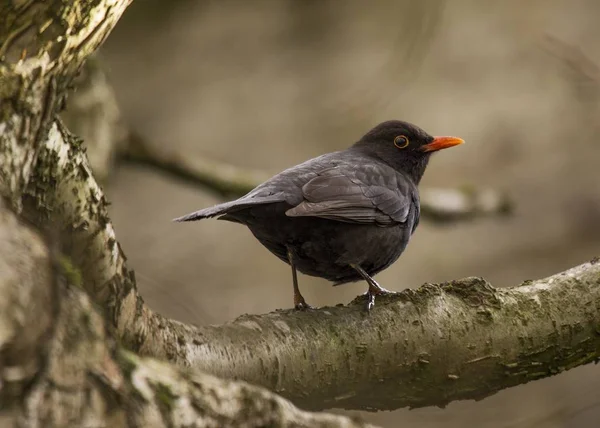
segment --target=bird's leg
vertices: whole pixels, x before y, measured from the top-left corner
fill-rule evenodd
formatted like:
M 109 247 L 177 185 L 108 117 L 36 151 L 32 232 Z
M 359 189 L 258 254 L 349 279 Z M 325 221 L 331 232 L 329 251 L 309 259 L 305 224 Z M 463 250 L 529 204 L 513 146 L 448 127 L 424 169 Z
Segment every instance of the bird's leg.
M 369 310 L 373 308 L 376 295 L 383 295 L 395 293 L 382 287 L 359 265 L 355 264 L 350 264 L 351 267 L 357 271 L 368 284 L 369 287 L 367 292 L 365 293 L 367 300 L 366 309 Z
M 294 263 L 292 251 L 288 247 L 287 254 L 290 265 L 292 269 L 293 287 L 293 293 L 294 305 L 295 309 L 300 310 L 310 309 L 313 307 L 307 304 L 299 289 L 297 276 L 297 272 L 296 267 Z

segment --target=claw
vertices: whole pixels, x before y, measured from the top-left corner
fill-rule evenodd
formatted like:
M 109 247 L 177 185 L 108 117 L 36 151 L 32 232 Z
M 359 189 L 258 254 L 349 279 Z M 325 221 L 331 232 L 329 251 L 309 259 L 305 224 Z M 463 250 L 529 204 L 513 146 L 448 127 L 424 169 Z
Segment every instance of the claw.
M 312 310 L 310 309 L 315 309 L 314 307 L 308 304 L 304 301 L 301 302 L 297 303 L 296 303 L 294 308 L 297 310 L 301 311 Z
M 368 312 L 374 307 L 375 303 L 375 295 L 372 293 L 368 291 L 367 292 L 363 294 L 365 295 L 367 300 L 366 301 L 365 310 Z
M 393 294 L 397 293 L 394 291 L 388 290 L 380 286 L 376 287 L 369 283 L 369 290 L 362 294 L 366 299 L 365 309 L 368 313 L 375 305 L 375 300 L 376 296 L 380 296 Z

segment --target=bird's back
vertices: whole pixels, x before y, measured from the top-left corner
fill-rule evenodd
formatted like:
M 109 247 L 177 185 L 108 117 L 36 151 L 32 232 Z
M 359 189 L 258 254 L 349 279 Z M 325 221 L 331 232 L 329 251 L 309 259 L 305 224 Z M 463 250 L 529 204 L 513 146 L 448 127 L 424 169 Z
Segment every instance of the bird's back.
M 326 154 L 319 156 L 287 169 L 277 174 L 258 186 L 239 200 L 267 197 L 278 194 L 282 196 L 282 200 L 292 206 L 296 205 L 303 201 L 302 187 L 309 181 L 317 176 L 321 171 L 335 167 L 348 162 L 344 159 L 347 158 L 346 151 L 340 151 Z

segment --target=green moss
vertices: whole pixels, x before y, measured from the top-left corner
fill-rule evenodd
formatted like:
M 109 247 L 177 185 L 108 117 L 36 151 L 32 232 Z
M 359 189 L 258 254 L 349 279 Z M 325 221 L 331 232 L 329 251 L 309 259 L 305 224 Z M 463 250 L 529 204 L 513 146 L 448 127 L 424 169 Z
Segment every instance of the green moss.
M 65 277 L 70 285 L 72 285 L 81 288 L 83 287 L 83 283 L 81 271 L 75 266 L 70 258 L 64 255 L 58 255 L 58 263 L 62 273 Z
M 448 282 L 441 285 L 441 289 L 446 292 L 457 296 L 470 306 L 476 307 L 481 306 L 486 306 L 495 308 L 499 308 L 502 306 L 497 294 L 496 296 L 497 290 L 488 282 L 483 278 L 477 277 L 470 277 L 459 280 Z
M 155 396 L 158 401 L 158 405 L 168 412 L 171 412 L 175 406 L 175 401 L 178 397 L 171 390 L 169 386 L 162 383 L 158 383 L 154 385 L 155 392 Z
M 139 361 L 139 357 L 135 354 L 126 350 L 120 349 L 117 354 L 116 358 L 120 366 L 125 377 L 130 378 L 131 375 L 137 367 Z
M 6 100 L 11 99 L 17 95 L 22 85 L 22 77 L 10 74 L 5 67 L 0 67 L 0 98 Z M 12 114 L 12 108 L 2 108 L 1 110 L 6 112 L 11 111 Z M 6 118 L 2 117 L 3 121 Z

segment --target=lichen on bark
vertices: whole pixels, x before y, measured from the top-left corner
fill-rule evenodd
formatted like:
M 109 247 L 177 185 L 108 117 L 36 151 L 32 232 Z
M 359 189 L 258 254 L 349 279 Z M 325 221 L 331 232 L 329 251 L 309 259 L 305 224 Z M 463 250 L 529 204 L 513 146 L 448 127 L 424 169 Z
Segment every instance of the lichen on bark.
M 88 290 L 98 303 L 105 307 L 120 339 L 131 349 L 144 355 L 166 359 L 180 366 L 200 369 L 219 376 L 243 380 L 268 387 L 306 408 L 317 409 L 332 407 L 370 410 L 393 409 L 406 406 L 443 405 L 455 399 L 481 398 L 504 388 L 557 373 L 569 367 L 594 361 L 598 357 L 599 293 L 600 267 L 591 263 L 551 278 L 511 289 L 495 289 L 483 278 L 468 278 L 441 284 L 427 284 L 416 290 L 407 290 L 395 296 L 381 299 L 376 310 L 367 318 L 359 301 L 346 307 L 325 308 L 305 313 L 282 311 L 264 315 L 248 315 L 222 326 L 193 327 L 162 317 L 145 306 L 119 247 L 107 213 L 105 200 L 88 167 L 83 152 L 59 121 L 52 128 L 40 156 L 38 174 L 30 187 L 31 201 L 42 201 L 25 212 L 37 214 L 34 223 L 59 226 L 66 247 L 79 267 Z M 582 315 L 581 307 L 589 309 Z
M 600 352 L 600 265 L 594 261 L 548 278 L 509 289 L 496 289 L 481 278 L 468 278 L 443 284 L 431 284 L 380 299 L 376 310 L 367 315 L 358 304 L 306 312 L 280 311 L 263 315 L 248 315 L 221 326 L 194 327 L 152 313 L 137 291 L 133 272 L 129 270 L 107 213 L 107 202 L 90 169 L 79 139 L 69 133 L 55 117 L 73 76 L 87 55 L 103 40 L 129 2 L 125 0 L 50 0 L 45 2 L 23 1 L 0 4 L 0 102 L 0 192 L 29 220 L 52 235 L 82 275 L 58 271 L 41 243 L 26 248 L 38 249 L 35 269 L 31 256 L 26 263 L 12 263 L 15 254 L 2 257 L 9 261 L 3 268 L 18 273 L 0 278 L 0 306 L 0 344 L 3 381 L 23 392 L 22 419 L 28 423 L 77 423 L 73 418 L 82 418 L 90 424 L 134 425 L 160 423 L 167 425 L 226 426 L 243 420 L 249 426 L 273 424 L 275 417 L 291 426 L 362 426 L 358 422 L 328 415 L 313 415 L 300 412 L 279 396 L 243 383 L 216 379 L 210 373 L 263 385 L 309 408 L 339 407 L 370 410 L 445 404 L 456 399 L 481 398 L 499 390 L 597 360 Z M 80 283 L 107 315 L 108 327 L 86 294 L 71 282 Z M 7 242 L 28 258 L 25 248 L 8 239 L 0 242 L 0 248 L 8 255 Z M 143 357 L 122 353 L 111 336 L 115 338 Z M 148 360 L 143 356 L 157 357 L 173 364 Z M 11 387 L 1 392 L 14 397 Z
M 41 2 L 26 0 L 18 2 L 3 2 L 0 6 L 0 101 L 0 135 L 0 190 L 4 196 L 8 196 L 15 207 L 20 209 L 20 198 L 29 181 L 33 165 L 37 157 L 37 150 L 51 125 L 55 115 L 64 104 L 64 98 L 76 72 L 90 53 L 100 45 L 111 30 L 131 0 L 96 0 L 92 1 L 52 0 Z
M 368 427 L 366 423 L 341 416 L 310 413 L 300 410 L 284 399 L 262 388 L 244 383 L 218 379 L 207 374 L 180 369 L 167 363 L 140 357 L 118 347 L 104 318 L 82 289 L 70 282 L 74 276 L 64 269 L 64 259 L 48 249 L 46 241 L 24 224 L 0 202 L 0 340 L 0 413 L 9 412 L 19 427 L 55 427 L 78 426 L 113 427 L 211 427 L 218 428 L 244 426 L 257 428 L 267 426 L 347 428 Z

